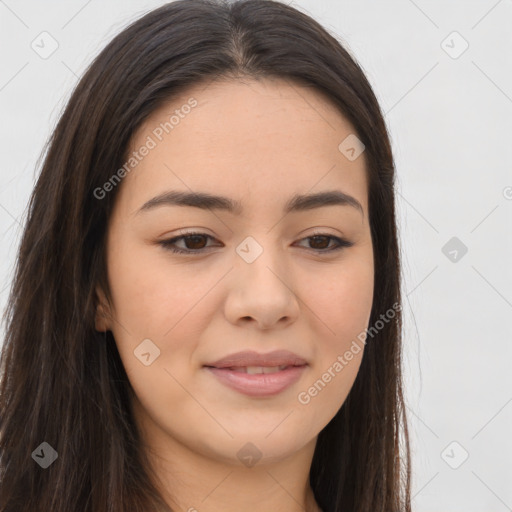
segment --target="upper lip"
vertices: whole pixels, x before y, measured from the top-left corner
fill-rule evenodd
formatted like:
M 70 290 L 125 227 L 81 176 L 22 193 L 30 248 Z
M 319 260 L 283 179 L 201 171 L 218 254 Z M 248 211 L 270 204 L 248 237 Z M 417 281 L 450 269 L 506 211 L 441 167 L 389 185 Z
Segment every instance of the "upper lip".
M 239 367 L 255 366 L 260 367 L 291 366 L 302 366 L 308 364 L 305 360 L 296 354 L 286 350 L 278 350 L 263 354 L 253 351 L 244 351 L 231 354 L 214 362 L 206 364 L 204 366 L 220 368 Z

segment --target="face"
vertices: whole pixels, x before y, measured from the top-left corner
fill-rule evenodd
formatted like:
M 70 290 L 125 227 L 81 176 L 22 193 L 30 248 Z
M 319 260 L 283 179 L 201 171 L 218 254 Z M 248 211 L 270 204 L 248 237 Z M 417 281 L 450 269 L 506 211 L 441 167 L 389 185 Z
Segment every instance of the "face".
M 217 82 L 194 88 L 153 113 L 135 135 L 128 153 L 137 152 L 137 159 L 122 180 L 108 229 L 107 266 L 113 302 L 97 315 L 96 329 L 111 330 L 133 389 L 136 419 L 149 441 L 159 438 L 172 446 L 233 464 L 244 463 L 240 457 L 250 441 L 264 461 L 282 459 L 312 443 L 343 404 L 358 372 L 364 348 L 352 349 L 357 338 L 368 325 L 372 304 L 374 274 L 372 244 L 368 215 L 365 154 L 349 159 L 338 145 L 356 131 L 320 93 L 284 81 L 267 81 Z M 307 364 L 286 368 L 271 376 L 239 374 L 239 370 L 213 370 L 207 366 L 231 354 L 247 350 L 266 355 L 277 350 L 288 350 Z M 229 199 L 207 203 L 207 207 L 180 205 L 161 195 L 169 192 L 204 193 Z M 296 196 L 325 192 L 342 193 L 330 201 L 295 202 L 295 208 L 286 209 Z M 226 207 L 231 200 L 233 211 Z

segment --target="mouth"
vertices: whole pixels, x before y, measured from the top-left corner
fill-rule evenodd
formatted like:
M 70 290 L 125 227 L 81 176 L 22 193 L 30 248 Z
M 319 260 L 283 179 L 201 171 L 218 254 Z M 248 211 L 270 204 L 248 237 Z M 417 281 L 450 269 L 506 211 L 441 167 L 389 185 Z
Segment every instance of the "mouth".
M 277 350 L 267 353 L 262 353 L 252 350 L 243 351 L 231 354 L 213 362 L 206 363 L 205 366 L 211 367 L 236 369 L 237 368 L 278 368 L 288 366 L 301 366 L 307 364 L 306 360 L 294 353 L 287 350 Z
M 291 367 L 295 367 L 296 365 L 283 365 L 278 366 L 241 366 L 225 367 L 205 366 L 208 368 L 214 368 L 234 371 L 235 372 L 251 374 L 271 374 L 276 373 L 280 371 L 285 370 Z M 303 366 L 301 365 L 297 365 L 298 366 Z
M 308 365 L 304 364 L 301 365 L 258 366 L 243 366 L 227 367 L 203 366 L 207 371 L 215 377 L 218 382 L 227 387 L 240 393 L 253 397 L 269 397 L 277 395 L 293 385 L 301 378 Z

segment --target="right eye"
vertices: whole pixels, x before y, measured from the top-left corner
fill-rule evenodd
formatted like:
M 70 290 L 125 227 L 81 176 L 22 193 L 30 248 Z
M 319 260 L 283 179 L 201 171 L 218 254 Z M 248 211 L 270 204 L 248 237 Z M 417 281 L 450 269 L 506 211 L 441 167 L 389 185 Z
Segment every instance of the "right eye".
M 200 253 L 205 251 L 205 247 L 197 247 L 197 245 L 202 246 L 204 239 L 215 239 L 212 237 L 204 233 L 188 233 L 185 235 L 183 235 L 159 242 L 159 243 L 164 249 L 169 250 L 175 253 L 190 254 L 194 254 Z M 176 246 L 176 242 L 180 241 L 183 240 L 187 242 L 186 245 L 191 246 L 184 249 Z

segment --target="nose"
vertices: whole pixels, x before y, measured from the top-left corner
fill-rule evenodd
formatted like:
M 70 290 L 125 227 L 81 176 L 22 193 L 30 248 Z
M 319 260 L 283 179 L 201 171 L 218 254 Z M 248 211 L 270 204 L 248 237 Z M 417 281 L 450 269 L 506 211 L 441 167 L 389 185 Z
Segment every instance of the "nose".
M 293 276 L 276 249 L 265 248 L 255 260 L 249 263 L 243 258 L 235 259 L 234 268 L 229 274 L 229 290 L 225 305 L 225 316 L 231 323 L 239 325 L 254 324 L 255 328 L 266 330 L 285 327 L 296 320 L 300 311 L 299 300 L 294 289 Z

